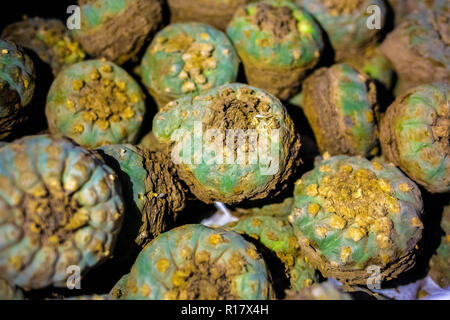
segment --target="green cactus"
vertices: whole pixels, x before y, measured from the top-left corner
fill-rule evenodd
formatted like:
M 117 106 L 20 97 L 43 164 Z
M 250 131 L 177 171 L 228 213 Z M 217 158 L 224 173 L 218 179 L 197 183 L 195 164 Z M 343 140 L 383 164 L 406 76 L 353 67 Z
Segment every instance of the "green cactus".
M 23 292 L 19 289 L 9 283 L 5 280 L 1 278 L 0 279 L 0 300 L 22 300 L 24 299 Z
M 202 225 L 185 225 L 160 235 L 141 252 L 131 270 L 126 283 L 126 291 L 122 299 L 171 299 L 194 300 L 240 299 L 245 300 L 273 298 L 273 293 L 268 272 L 264 261 L 256 250 L 256 247 L 234 232 L 208 228 Z
M 294 206 L 289 219 L 299 240 L 302 251 L 312 264 L 318 268 L 325 277 L 335 278 L 347 285 L 361 284 L 366 285 L 367 280 L 372 274 L 368 268 L 377 267 L 380 281 L 396 277 L 413 266 L 417 243 L 421 239 L 423 226 L 421 219 L 423 204 L 418 187 L 399 170 L 394 165 L 376 161 L 370 161 L 360 157 L 337 156 L 317 161 L 315 168 L 304 175 L 296 184 L 294 194 Z
M 450 284 L 450 205 L 448 205 L 444 208 L 441 223 L 441 227 L 444 233 L 441 238 L 441 242 L 430 262 L 430 268 L 431 266 L 430 275 L 433 280 L 443 288 L 447 288 Z
M 450 107 L 449 102 L 450 88 L 447 83 L 423 84 L 410 90 L 396 99 L 394 103 L 388 108 L 381 122 L 380 129 L 380 141 L 384 157 L 399 166 L 409 177 L 432 193 L 446 192 L 450 191 L 450 147 L 448 142 L 450 135 Z
M 168 0 L 167 2 L 170 9 L 172 23 L 196 21 L 208 24 L 220 30 L 225 30 L 234 13 L 239 6 L 247 5 L 245 4 L 256 1 L 254 0 L 194 0 L 190 1 L 180 0 Z
M 29 57 L 18 47 L 13 42 L 0 40 L 0 139 L 3 139 L 11 135 L 18 126 L 27 119 L 28 110 L 27 105 L 31 102 L 35 87 L 35 79 L 36 77 L 33 63 Z
M 98 58 L 105 58 L 118 64 L 122 64 L 134 57 L 141 49 L 152 35 L 161 27 L 163 20 L 163 2 L 160 0 L 78 0 L 81 11 L 81 27 L 72 31 L 76 40 L 80 42 L 84 50 L 92 56 Z
M 248 82 L 251 85 L 264 89 L 282 99 L 288 99 L 298 91 L 300 84 L 307 71 L 311 70 L 318 62 L 324 46 L 320 28 L 308 13 L 290 1 L 263 1 L 250 4 L 237 10 L 227 29 L 227 33 L 243 62 Z
M 318 280 L 315 269 L 305 261 L 305 257 L 300 252 L 297 239 L 294 233 L 294 230 L 286 218 L 270 216 L 256 215 L 257 216 L 242 217 L 239 221 L 231 223 L 227 227 L 236 232 L 253 238 L 276 255 L 285 267 L 285 273 L 290 282 L 290 288 L 296 290 L 311 285 Z M 274 278 L 274 284 L 277 285 L 277 279 Z
M 235 204 L 245 200 L 263 199 L 270 195 L 277 195 L 284 189 L 287 181 L 300 162 L 298 155 L 300 142 L 292 121 L 285 108 L 277 98 L 260 89 L 240 84 L 231 84 L 212 89 L 194 98 L 185 97 L 170 103 L 155 116 L 153 123 L 153 133 L 159 141 L 171 147 L 172 160 L 176 163 L 179 175 L 188 185 L 193 193 L 201 200 L 207 203 L 218 201 Z
M 122 183 L 124 191 L 124 197 L 127 202 L 127 228 L 131 228 L 131 232 L 140 230 L 132 236 L 139 245 L 143 245 L 150 239 L 154 238 L 173 224 L 178 213 L 184 208 L 185 200 L 184 191 L 182 185 L 178 182 L 175 169 L 171 164 L 169 159 L 163 154 L 156 152 L 143 150 L 137 147 L 130 145 L 109 145 L 98 149 L 105 153 L 104 158 L 106 163 L 116 171 Z
M 51 87 L 47 98 L 46 111 L 50 132 L 59 133 L 71 138 L 80 145 L 87 148 L 96 148 L 107 144 L 136 143 L 145 112 L 144 96 L 138 83 L 124 70 L 115 64 L 101 60 L 89 60 L 77 63 L 63 70 L 56 78 Z
M 160 108 L 170 101 L 180 98 L 188 94 L 197 95 L 209 89 L 235 81 L 238 73 L 239 59 L 232 45 L 225 34 L 205 24 L 197 23 L 184 23 L 182 24 L 171 24 L 157 34 L 148 48 L 142 60 L 139 72 L 145 85 L 154 98 Z
M 304 8 L 316 18 L 325 31 L 334 50 L 336 60 L 340 61 L 344 58 L 350 55 L 356 55 L 364 51 L 365 48 L 377 42 L 381 36 L 385 25 L 387 10 L 384 0 L 297 0 L 296 3 Z M 378 11 L 368 11 L 369 7 L 379 10 L 379 20 L 380 24 L 379 28 L 369 28 L 369 17 L 373 14 L 377 14 Z
M 13 41 L 18 44 L 35 52 L 42 61 L 50 65 L 55 76 L 65 67 L 84 60 L 85 54 L 78 43 L 73 40 L 62 21 L 55 19 L 47 19 L 35 17 L 8 25 L 2 32 L 1 38 Z
M 232 213 L 235 216 L 255 216 L 259 215 L 268 216 L 274 216 L 282 218 L 286 217 L 290 214 L 294 200 L 293 197 L 289 197 L 278 203 L 273 203 L 265 205 L 259 207 L 243 208 L 238 207 L 233 210 Z
M 302 108 L 311 126 L 321 153 L 327 152 L 332 155 L 342 154 L 367 156 L 377 152 L 377 126 L 375 120 L 375 112 L 377 108 L 377 100 L 375 84 L 364 74 L 358 72 L 347 64 L 336 64 L 329 68 L 320 68 L 303 82 L 302 93 Z
M 286 300 L 353 300 L 351 296 L 335 285 L 329 282 L 321 282 L 323 283 L 318 283 L 306 288 L 303 288 L 299 290 L 292 290 L 287 293 Z
M 12 283 L 27 289 L 39 289 L 50 285 L 65 286 L 68 275 L 67 268 L 75 264 L 83 274 L 109 257 L 114 247 L 117 235 L 120 230 L 124 211 L 118 176 L 93 153 L 82 148 L 67 139 L 55 136 L 39 135 L 25 137 L 10 143 L 0 149 L 0 274 Z
M 110 297 L 114 299 L 120 299 L 126 295 L 126 285 L 128 280 L 129 274 L 125 274 L 125 275 L 120 278 L 120 279 L 111 290 L 109 294 Z

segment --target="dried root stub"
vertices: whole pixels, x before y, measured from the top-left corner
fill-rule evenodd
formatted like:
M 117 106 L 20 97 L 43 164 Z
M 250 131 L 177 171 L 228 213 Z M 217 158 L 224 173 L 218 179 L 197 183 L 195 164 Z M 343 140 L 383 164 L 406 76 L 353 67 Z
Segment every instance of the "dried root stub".
M 255 0 L 193 0 L 189 1 L 183 0 L 167 0 L 170 9 L 171 23 L 197 21 L 211 25 L 220 30 L 225 30 L 233 15 L 238 8 Z
M 71 274 L 67 268 L 73 265 L 78 266 L 82 274 L 109 258 L 114 247 L 117 235 L 121 228 L 124 209 L 118 177 L 100 158 L 67 139 L 54 136 L 40 135 L 22 138 L 0 148 L 0 274 L 12 283 L 26 289 L 37 289 L 52 285 L 65 287 L 67 277 Z
M 209 228 L 202 225 L 185 225 L 160 235 L 141 252 L 126 279 L 125 291 L 121 299 L 150 299 L 187 300 L 261 300 L 274 298 L 270 278 L 264 261 L 256 250 L 255 246 L 247 241 L 235 232 Z
M 144 245 L 162 232 L 166 231 L 168 227 L 173 225 L 178 213 L 185 207 L 185 197 L 183 187 L 179 181 L 176 171 L 168 157 L 162 153 L 144 150 L 131 145 L 108 145 L 99 149 L 108 165 L 117 171 L 124 191 L 124 198 L 126 202 L 127 220 L 132 225 L 123 227 L 137 226 L 137 228 L 131 228 L 130 232 L 139 230 L 133 236 L 139 245 Z
M 227 33 L 243 62 L 247 79 L 249 84 L 267 91 L 284 100 L 288 99 L 298 92 L 301 82 L 307 71 L 311 70 L 318 62 L 324 46 L 320 27 L 308 13 L 290 1 L 257 2 L 238 9 L 235 14 L 227 29 Z
M 450 205 L 447 205 L 444 209 L 442 217 L 441 226 L 442 230 L 444 234 L 441 238 L 441 243 L 437 249 L 436 254 L 432 258 L 430 262 L 430 270 L 429 274 L 434 281 L 443 288 L 447 288 L 450 284 Z
M 387 12 L 386 5 L 383 0 L 297 0 L 296 2 L 313 15 L 324 29 L 334 50 L 336 60 L 340 61 L 349 55 L 356 55 L 364 51 L 365 48 L 376 43 L 381 36 L 385 25 Z M 368 12 L 369 6 L 377 6 L 380 16 L 380 25 L 373 28 L 368 27 L 370 17 L 375 11 Z
M 230 224 L 226 227 L 240 234 L 246 235 L 254 239 L 271 252 L 281 262 L 284 267 L 284 275 L 289 281 L 289 288 L 281 288 L 284 290 L 289 289 L 298 290 L 304 287 L 307 287 L 318 281 L 318 277 L 315 268 L 309 264 L 299 249 L 298 241 L 295 235 L 293 227 L 285 218 L 259 215 L 261 216 L 256 216 L 244 217 L 237 221 Z M 277 274 L 271 271 L 275 289 L 278 285 L 282 286 L 281 279 L 277 279 Z M 273 258 L 269 256 L 264 259 L 269 262 Z M 279 265 L 273 264 L 274 267 Z M 268 263 L 270 269 L 271 264 Z M 279 272 L 281 270 L 273 270 Z
M 400 167 L 409 177 L 432 193 L 450 192 L 450 109 L 449 101 L 450 91 L 449 83 L 435 83 L 422 85 L 412 89 L 396 99 L 394 103 L 388 108 L 382 119 L 380 127 L 380 141 L 384 157 Z
M 1 278 L 0 279 L 0 300 L 22 300 L 24 299 L 23 292 L 18 288 L 17 288 L 13 285 L 12 285 L 7 281 Z
M 145 44 L 148 38 L 154 34 L 162 25 L 163 16 L 162 0 L 79 0 L 78 2 L 81 8 L 81 28 L 73 31 L 75 39 L 81 43 L 83 49 L 89 54 L 94 57 L 99 58 L 103 57 L 118 64 L 122 64 L 134 57 Z
M 416 86 L 423 84 L 437 81 L 450 82 L 450 7 L 446 9 L 438 10 L 422 9 L 410 15 L 397 27 L 387 37 L 380 47 L 382 51 L 391 61 L 402 83 L 401 93 Z
M 371 273 L 367 270 L 379 271 L 380 281 L 393 279 L 410 268 L 415 264 L 415 255 L 417 243 L 421 239 L 423 226 L 421 219 L 423 204 L 418 187 L 393 165 L 369 160 L 360 157 L 337 156 L 317 162 L 315 168 L 297 181 L 294 193 L 295 204 L 289 219 L 293 225 L 303 253 L 313 265 L 317 267 L 324 276 L 337 279 L 347 285 L 366 285 Z
M 65 67 L 84 60 L 85 54 L 78 42 L 74 41 L 62 21 L 55 19 L 47 19 L 35 17 L 11 24 L 6 27 L 1 34 L 1 38 L 11 40 L 20 45 L 35 52 L 43 62 L 49 64 L 55 76 Z
M 284 190 L 291 175 L 301 162 L 299 157 L 300 141 L 299 136 L 294 129 L 294 125 L 285 108 L 276 97 L 260 89 L 240 84 L 231 84 L 212 89 L 194 98 L 188 96 L 172 102 L 165 106 L 155 117 L 153 123 L 153 133 L 159 141 L 170 146 L 172 161 L 176 164 L 180 177 L 186 182 L 193 194 L 205 203 L 211 203 L 218 201 L 229 204 L 236 204 L 246 200 L 256 200 L 279 194 Z
M 16 46 L 13 42 L 0 40 L 0 139 L 4 139 L 11 135 L 17 127 L 27 119 L 28 111 L 26 107 L 32 99 L 35 87 L 35 81 L 36 77 L 33 63 L 29 57 L 24 53 L 22 49 Z
M 73 65 L 63 70 L 56 78 L 51 87 L 47 98 L 46 113 L 50 131 L 54 133 L 60 133 L 72 139 L 83 147 L 90 148 L 96 148 L 106 144 L 135 143 L 142 123 L 146 108 L 143 94 L 138 83 L 124 70 L 115 64 L 102 60 L 88 60 Z
M 376 87 L 372 80 L 366 75 L 358 72 L 346 64 L 336 64 L 329 68 L 320 68 L 304 81 L 302 92 L 302 108 L 313 130 L 320 153 L 327 152 L 332 155 L 342 154 L 367 156 L 377 152 L 377 126 L 375 120 L 375 113 L 377 106 Z
M 143 82 L 157 102 L 159 109 L 167 103 L 188 94 L 197 95 L 209 89 L 235 81 L 238 73 L 239 59 L 231 43 L 225 34 L 205 24 L 197 23 L 171 24 L 159 32 L 153 40 L 143 57 L 139 72 Z

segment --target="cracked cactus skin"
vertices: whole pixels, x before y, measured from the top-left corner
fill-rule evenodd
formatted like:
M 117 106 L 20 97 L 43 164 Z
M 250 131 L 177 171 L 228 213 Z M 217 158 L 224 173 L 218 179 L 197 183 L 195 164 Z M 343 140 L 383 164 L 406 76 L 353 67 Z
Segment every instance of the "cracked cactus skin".
M 449 103 L 450 89 L 449 85 L 445 83 L 435 83 L 422 85 L 414 88 L 397 98 L 393 104 L 389 106 L 381 121 L 380 130 L 380 141 L 384 157 L 400 167 L 409 177 L 432 193 L 441 193 L 450 191 L 450 147 L 449 143 L 450 131 L 450 107 Z
M 414 265 L 416 246 L 422 236 L 423 225 L 421 219 L 423 205 L 419 188 L 398 169 L 394 165 L 376 161 L 370 161 L 360 157 L 337 156 L 322 160 L 318 159 L 314 169 L 305 174 L 296 184 L 294 194 L 295 203 L 289 219 L 299 240 L 302 251 L 312 264 L 318 268 L 325 277 L 335 278 L 346 285 L 365 284 L 370 274 L 366 269 L 372 266 L 380 267 L 380 280 L 394 278 Z
M 27 111 L 26 106 L 31 102 L 35 87 L 35 78 L 36 78 L 34 66 L 32 60 L 24 53 L 22 49 L 16 46 L 13 42 L 0 40 L 0 139 L 4 139 L 11 135 L 18 126 L 27 119 Z
M 163 4 L 161 0 L 78 0 L 81 12 L 81 25 L 79 30 L 72 30 L 75 39 L 80 42 L 84 50 L 92 56 L 98 58 L 103 57 L 118 64 L 123 64 L 135 56 L 145 44 L 150 36 L 151 36 L 161 27 L 163 18 Z
M 23 292 L 19 289 L 9 283 L 5 280 L 0 278 L 0 300 L 22 300 L 24 299 Z
M 249 84 L 264 89 L 282 99 L 288 99 L 296 93 L 307 71 L 311 70 L 318 62 L 324 46 L 320 28 L 309 14 L 294 3 L 289 1 L 262 1 L 239 8 L 227 28 L 227 33 L 243 62 L 245 71 Z
M 327 34 L 335 54 L 335 60 L 340 61 L 350 54 L 354 55 L 361 52 L 370 45 L 376 43 L 379 39 L 382 33 L 386 19 L 387 10 L 386 5 L 383 0 L 296 0 L 297 4 L 301 6 L 314 16 L 323 28 Z M 367 25 L 369 18 L 374 12 L 367 13 L 367 8 L 373 5 L 378 6 L 380 13 L 380 28 L 369 29 Z
M 153 123 L 153 132 L 158 141 L 168 144 L 171 149 L 172 160 L 176 163 L 179 175 L 187 184 L 196 197 L 207 203 L 218 201 L 229 204 L 250 200 L 263 199 L 270 195 L 278 195 L 286 186 L 286 182 L 301 161 L 298 155 L 300 147 L 300 139 L 285 108 L 277 98 L 260 89 L 240 84 L 232 84 L 212 89 L 195 98 L 185 97 L 170 103 L 155 116 Z M 227 134 L 230 140 L 232 136 L 241 140 L 237 143 L 227 143 Z M 256 136 L 259 139 L 245 139 L 245 134 Z M 213 143 L 209 134 L 218 134 Z M 257 161 L 250 160 L 257 152 L 259 156 Z M 203 149 L 198 151 L 199 145 Z
M 419 11 L 414 12 L 405 18 L 402 23 L 389 33 L 381 45 L 380 48 L 383 54 L 387 56 L 392 63 L 402 83 L 400 93 L 422 84 L 434 82 L 450 82 L 450 52 L 449 48 L 450 40 L 450 32 L 448 28 L 450 20 L 450 5 L 447 0 L 446 7 L 442 7 L 438 5 L 439 1 L 436 1 L 436 7 L 432 9 L 422 6 Z
M 441 227 L 444 233 L 441 238 L 441 242 L 430 262 L 430 275 L 435 282 L 439 284 L 443 288 L 447 288 L 450 284 L 450 204 L 444 208 L 441 223 Z
M 188 94 L 197 95 L 209 89 L 235 81 L 238 73 L 239 59 L 233 46 L 225 34 L 208 25 L 199 23 L 170 24 L 157 34 L 148 48 L 141 62 L 140 71 L 143 82 L 160 107 L 171 101 L 182 97 Z
M 311 126 L 321 153 L 327 152 L 333 155 L 343 154 L 367 156 L 377 151 L 377 128 L 375 112 L 377 108 L 377 101 L 375 84 L 364 74 L 360 73 L 346 64 L 336 64 L 329 68 L 320 68 L 304 81 L 302 92 L 302 108 Z
M 138 83 L 124 70 L 113 63 L 102 60 L 86 60 L 73 65 L 63 70 L 56 78 L 52 84 L 47 98 L 46 109 L 46 115 L 51 133 L 59 133 L 72 139 L 83 147 L 90 148 L 97 148 L 103 145 L 136 142 L 146 109 L 143 94 Z
M 272 252 L 278 257 L 285 267 L 285 272 L 290 281 L 290 287 L 295 290 L 309 286 L 318 280 L 315 270 L 311 265 L 306 262 L 304 257 L 299 250 L 299 248 L 293 227 L 285 218 L 259 215 L 242 218 L 236 222 L 230 224 L 226 227 L 240 234 L 244 234 L 256 240 Z
M 177 215 L 184 208 L 185 202 L 185 197 L 183 187 L 177 179 L 175 168 L 171 164 L 169 159 L 161 153 L 147 151 L 131 145 L 111 145 L 100 148 L 105 154 L 115 159 L 120 168 L 115 168 L 116 166 L 106 156 L 104 158 L 107 164 L 116 169 L 121 181 L 124 191 L 124 198 L 129 202 L 127 206 L 127 215 L 132 217 L 133 224 L 138 224 L 139 233 L 135 235 L 137 244 L 143 245 L 151 239 L 163 232 L 175 221 Z M 124 187 L 128 185 L 129 189 Z
M 233 299 L 248 300 L 261 300 L 273 298 L 273 293 L 268 272 L 264 261 L 256 250 L 255 246 L 247 241 L 235 232 L 209 228 L 202 225 L 185 225 L 162 234 L 146 247 L 140 254 L 130 272 L 126 285 L 126 292 L 123 298 L 127 299 L 212 300 L 229 300 Z
M 46 63 L 50 65 L 55 76 L 65 67 L 84 60 L 86 55 L 80 47 L 79 43 L 73 40 L 62 21 L 55 19 L 47 19 L 36 17 L 8 25 L 3 31 L 1 37 L 5 39 L 11 40 L 20 45 L 33 51 Z
M 80 147 L 67 139 L 54 136 L 40 135 L 24 137 L 0 148 L 0 272 L 8 281 L 26 289 L 39 289 L 50 285 L 65 286 L 68 275 L 66 271 L 68 266 L 77 265 L 83 274 L 109 257 L 114 247 L 117 235 L 121 227 L 124 210 L 118 178 L 112 170 L 95 154 Z

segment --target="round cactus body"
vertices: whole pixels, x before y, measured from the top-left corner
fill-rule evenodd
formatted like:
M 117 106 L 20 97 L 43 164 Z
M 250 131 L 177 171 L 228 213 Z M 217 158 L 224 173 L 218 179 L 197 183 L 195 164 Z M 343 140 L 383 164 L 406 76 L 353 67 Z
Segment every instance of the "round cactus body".
M 402 83 L 401 94 L 414 87 L 425 83 L 436 82 L 450 82 L 450 52 L 449 48 L 450 40 L 450 33 L 448 29 L 450 18 L 450 6 L 447 1 L 447 8 L 438 8 L 434 10 L 421 6 L 420 10 L 406 17 L 400 25 L 395 28 L 393 32 L 389 33 L 380 48 L 383 54 L 387 56 L 392 63 Z
M 235 208 L 232 212 L 233 215 L 238 216 L 253 216 L 260 215 L 267 216 L 286 217 L 290 214 L 294 200 L 293 197 L 288 197 L 281 202 L 268 204 L 260 207 L 242 208 Z
M 264 261 L 256 250 L 255 246 L 248 242 L 235 232 L 209 228 L 201 225 L 185 225 L 160 235 L 141 252 L 130 272 L 126 285 L 125 299 L 213 300 L 222 299 L 228 300 L 235 299 L 250 300 L 257 299 L 261 300 L 273 298 L 269 274 Z
M 0 300 L 23 300 L 24 298 L 23 293 L 21 290 L 10 284 L 5 280 L 0 278 Z
M 96 148 L 107 144 L 136 143 L 145 112 L 144 96 L 137 82 L 124 70 L 113 63 L 100 60 L 86 60 L 73 65 L 63 70 L 54 80 L 47 98 L 46 113 L 50 131 L 54 133 L 59 133 L 71 138 L 80 145 L 87 148 Z
M 137 147 L 130 145 L 109 145 L 99 148 L 108 156 L 104 156 L 106 163 L 111 167 L 116 170 L 122 183 L 124 191 L 124 199 L 128 201 L 127 210 L 127 219 L 138 225 L 139 233 L 134 235 L 137 243 L 142 245 L 162 232 L 166 231 L 167 227 L 172 225 L 175 220 L 178 213 L 184 208 L 185 201 L 184 191 L 182 185 L 178 182 L 175 168 L 171 164 L 170 159 L 161 153 L 143 150 Z
M 160 108 L 169 102 L 188 94 L 196 95 L 211 88 L 235 81 L 238 73 L 239 59 L 231 43 L 225 34 L 208 25 L 199 23 L 184 23 L 182 24 L 172 24 L 160 31 L 155 37 L 146 51 L 141 64 L 140 71 L 143 82 L 157 102 Z
M 370 161 L 360 157 L 336 156 L 317 162 L 313 170 L 305 174 L 296 184 L 294 195 L 295 203 L 289 219 L 299 240 L 302 251 L 311 263 L 319 269 L 324 276 L 334 278 L 349 285 L 358 284 L 366 285 L 367 280 L 375 270 L 381 281 L 387 278 L 393 278 L 413 266 L 416 246 L 422 235 L 423 226 L 421 219 L 423 204 L 418 187 L 399 170 L 395 166 L 376 161 Z
M 290 1 L 262 1 L 256 3 L 252 3 L 237 10 L 227 29 L 227 33 L 231 40 L 244 64 L 245 71 L 249 84 L 264 89 L 282 99 L 288 99 L 298 91 L 300 84 L 307 71 L 311 70 L 318 62 L 324 46 L 320 28 L 308 13 Z
M 176 163 L 180 177 L 187 183 L 193 193 L 201 200 L 207 203 L 218 201 L 225 203 L 238 203 L 245 200 L 264 199 L 270 194 L 279 194 L 284 188 L 288 179 L 300 161 L 298 156 L 300 141 L 293 124 L 285 108 L 277 98 L 260 89 L 240 84 L 231 84 L 212 89 L 195 98 L 185 97 L 170 103 L 154 117 L 153 132 L 158 141 L 170 144 L 172 160 Z
M 387 9 L 384 0 L 297 0 L 296 2 L 303 7 L 316 18 L 325 31 L 335 52 L 335 60 L 340 61 L 349 55 L 355 55 L 364 51 L 366 47 L 377 42 L 382 34 L 386 20 Z M 372 21 L 369 17 L 373 14 L 378 14 L 380 24 L 372 26 L 372 22 L 376 24 L 378 22 L 376 19 Z
M 28 111 L 25 108 L 30 102 L 33 96 L 35 85 L 35 72 L 33 63 L 29 57 L 19 48 L 13 42 L 0 40 L 0 139 L 8 137 L 22 122 L 26 120 Z
M 388 108 L 381 122 L 380 129 L 380 141 L 384 157 L 400 167 L 409 177 L 432 193 L 445 192 L 450 191 L 450 147 L 449 143 L 450 131 L 450 107 L 449 103 L 450 89 L 449 85 L 445 83 L 435 83 L 422 85 L 414 88 L 397 98 L 395 102 Z
M 336 64 L 329 68 L 320 68 L 304 81 L 302 91 L 302 108 L 313 130 L 321 154 L 327 152 L 333 155 L 343 154 L 367 156 L 376 152 L 377 138 L 377 126 L 375 120 L 375 111 L 377 107 L 376 89 L 374 83 L 364 74 L 358 72 L 347 64 Z
M 67 268 L 75 265 L 83 275 L 88 269 L 99 264 L 111 255 L 121 225 L 124 212 L 119 181 L 114 172 L 94 154 L 80 147 L 69 140 L 53 136 L 41 135 L 25 137 L 10 143 L 0 149 L 0 274 L 13 283 L 27 289 L 43 288 L 49 285 L 64 286 L 68 276 L 74 272 Z
M 237 8 L 255 0 L 194 0 L 190 1 L 180 0 L 167 0 L 170 10 L 172 23 L 196 21 L 211 25 L 220 30 L 225 30 L 228 24 Z
M 315 270 L 311 265 L 306 262 L 304 257 L 300 252 L 296 237 L 292 226 L 286 219 L 279 217 L 256 215 L 242 218 L 238 221 L 230 224 L 228 227 L 235 232 L 251 237 L 275 254 L 285 267 L 285 273 L 290 282 L 290 288 L 296 290 L 304 287 L 309 286 L 318 280 Z M 274 278 L 275 286 L 278 280 Z
M 78 0 L 81 10 L 81 24 L 80 29 L 76 29 L 72 31 L 76 40 L 80 42 L 84 50 L 92 56 L 98 58 L 102 58 L 122 64 L 129 60 L 136 55 L 145 44 L 148 38 L 158 30 L 162 24 L 163 16 L 163 5 L 161 0 Z
M 441 238 L 441 242 L 430 262 L 430 275 L 433 280 L 443 288 L 447 288 L 450 284 L 450 205 L 447 205 L 444 209 L 441 222 L 441 227 L 444 234 Z
M 3 31 L 1 37 L 5 39 L 11 40 L 20 45 L 33 51 L 46 63 L 50 65 L 55 76 L 65 67 L 81 61 L 85 58 L 85 54 L 78 43 L 72 39 L 70 34 L 62 21 L 55 19 L 45 19 L 37 17 L 8 25 Z

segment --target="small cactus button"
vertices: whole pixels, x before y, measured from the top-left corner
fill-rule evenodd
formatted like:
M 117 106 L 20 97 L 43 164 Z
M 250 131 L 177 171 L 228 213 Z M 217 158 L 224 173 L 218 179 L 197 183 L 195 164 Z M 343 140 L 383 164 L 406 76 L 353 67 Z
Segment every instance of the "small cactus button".
M 182 226 L 162 234 L 152 242 L 140 253 L 127 278 L 125 293 L 122 299 L 157 299 L 180 300 L 232 300 L 236 299 L 247 300 L 261 300 L 273 298 L 273 293 L 269 275 L 264 261 L 257 251 L 254 245 L 248 242 L 235 232 L 209 228 L 202 225 L 191 225 Z
M 443 233 L 442 235 L 440 244 L 435 253 L 431 259 L 430 264 L 430 269 L 429 273 L 432 279 L 439 285 L 443 288 L 447 288 L 450 284 L 450 204 L 445 206 L 443 212 L 440 225 Z
M 113 63 L 102 60 L 86 60 L 73 65 L 63 70 L 56 78 L 51 87 L 47 98 L 46 111 L 50 132 L 59 133 L 71 138 L 80 145 L 87 148 L 96 148 L 107 144 L 132 143 L 136 142 L 146 109 L 143 94 L 138 83 L 124 70 Z
M 156 101 L 160 108 L 169 102 L 188 94 L 196 95 L 209 89 L 235 81 L 238 73 L 239 59 L 231 43 L 225 34 L 208 25 L 199 23 L 170 24 L 158 33 L 146 51 L 139 70 L 142 80 Z
M 329 68 L 320 68 L 304 81 L 303 85 L 301 106 L 313 130 L 320 153 L 327 152 L 332 155 L 342 154 L 368 156 L 377 152 L 377 128 L 375 112 L 377 108 L 377 97 L 375 84 L 364 74 L 360 73 L 346 64 L 336 64 Z
M 380 281 L 396 277 L 415 264 L 416 246 L 422 236 L 423 225 L 421 219 L 423 208 L 422 199 L 418 187 L 393 165 L 377 161 L 372 162 L 360 157 L 336 156 L 328 159 L 318 160 L 314 169 L 305 174 L 296 183 L 294 194 L 295 203 L 289 219 L 299 240 L 302 251 L 311 263 L 318 268 L 325 277 L 335 278 L 347 285 L 367 285 L 368 278 L 373 276 L 370 270 L 376 270 Z
M 230 84 L 212 89 L 194 98 L 188 96 L 172 102 L 165 106 L 155 117 L 153 123 L 153 132 L 158 141 L 169 146 L 172 160 L 176 165 L 180 176 L 188 185 L 197 198 L 207 203 L 218 201 L 225 203 L 237 203 L 247 200 L 263 199 L 270 195 L 277 195 L 287 186 L 287 182 L 301 161 L 298 155 L 300 147 L 300 138 L 285 108 L 277 98 L 261 89 L 241 84 Z
M 261 88 L 284 100 L 288 99 L 298 92 L 299 86 L 307 71 L 311 70 L 319 61 L 324 45 L 320 28 L 311 16 L 292 1 L 262 1 L 250 4 L 237 10 L 227 29 L 227 33 L 243 62 L 248 83 L 253 86 Z
M 31 101 L 34 93 L 36 76 L 34 66 L 32 60 L 24 53 L 22 49 L 16 46 L 13 42 L 0 40 L 0 139 L 3 139 L 11 135 L 18 126 L 27 119 L 28 112 L 25 108 Z
M 54 136 L 39 135 L 25 137 L 0 148 L 0 274 L 12 283 L 26 289 L 39 289 L 50 285 L 65 286 L 66 280 L 70 274 L 68 267 L 77 267 L 81 276 L 89 269 L 106 260 L 111 254 L 121 227 L 124 210 L 118 176 L 94 154 L 80 147 L 67 139 Z
M 245 208 L 239 207 L 233 209 L 231 213 L 235 216 L 254 216 L 258 215 L 267 216 L 286 217 L 290 214 L 294 200 L 293 197 L 289 197 L 278 203 L 272 203 L 256 207 Z
M 448 83 L 436 83 L 432 84 L 425 84 L 414 88 L 397 98 L 393 104 L 389 106 L 381 121 L 380 130 L 380 141 L 384 157 L 399 166 L 409 177 L 432 193 L 442 193 L 450 191 L 450 147 L 449 143 L 450 133 L 450 106 L 449 102 L 450 90 Z

